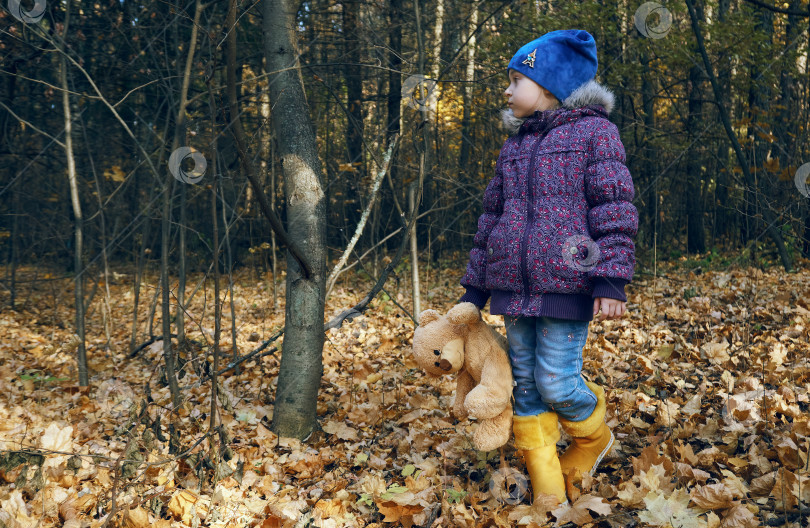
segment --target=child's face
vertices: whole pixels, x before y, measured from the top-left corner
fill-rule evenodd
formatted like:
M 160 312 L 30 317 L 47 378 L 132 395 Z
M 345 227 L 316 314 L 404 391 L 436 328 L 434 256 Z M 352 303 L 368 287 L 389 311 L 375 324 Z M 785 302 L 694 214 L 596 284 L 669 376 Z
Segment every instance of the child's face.
M 508 105 L 512 110 L 516 117 L 523 118 L 530 116 L 537 110 L 543 111 L 555 108 L 558 104 L 557 99 L 547 90 L 529 78 L 514 70 L 509 69 L 509 79 L 510 83 L 504 93 L 508 98 Z

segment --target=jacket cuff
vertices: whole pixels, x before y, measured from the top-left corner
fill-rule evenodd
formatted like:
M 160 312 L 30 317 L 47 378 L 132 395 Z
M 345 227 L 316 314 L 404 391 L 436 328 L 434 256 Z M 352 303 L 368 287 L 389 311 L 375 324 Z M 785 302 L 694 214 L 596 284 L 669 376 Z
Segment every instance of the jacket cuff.
M 487 302 L 490 296 L 490 292 L 486 290 L 481 290 L 471 286 L 465 286 L 466 292 L 459 301 L 459 303 L 464 302 L 470 302 L 477 306 L 479 309 L 483 309 Z
M 593 286 L 592 298 L 602 297 L 614 299 L 627 302 L 627 299 L 624 290 L 629 281 L 624 279 L 618 278 L 594 277 L 592 278 Z

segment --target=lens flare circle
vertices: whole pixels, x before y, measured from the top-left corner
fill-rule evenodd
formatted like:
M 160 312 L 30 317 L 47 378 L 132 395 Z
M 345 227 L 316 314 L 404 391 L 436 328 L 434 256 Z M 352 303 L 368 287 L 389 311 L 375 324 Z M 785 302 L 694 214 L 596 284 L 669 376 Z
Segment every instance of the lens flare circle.
M 513 468 L 505 467 L 493 473 L 488 486 L 490 494 L 500 502 L 513 505 L 522 503 L 527 494 L 528 488 L 528 480 L 522 473 Z
M 810 176 L 810 162 L 804 164 L 798 168 L 795 174 L 794 178 L 794 182 L 797 188 L 802 195 L 806 198 L 810 198 L 810 187 L 808 187 L 808 176 Z
M 657 39 L 663 38 L 668 34 L 672 27 L 673 16 L 671 12 L 659 3 L 655 2 L 645 2 L 635 11 L 634 18 L 635 26 L 642 35 L 648 38 Z M 654 26 L 650 26 L 650 20 L 654 15 L 658 15 L 658 24 Z
M 176 180 L 189 184 L 195 184 L 202 180 L 207 168 L 207 162 L 203 154 L 192 147 L 183 146 L 172 152 L 168 162 L 170 171 Z M 182 169 L 182 163 L 189 158 L 194 162 L 194 167 L 191 171 L 187 172 Z
M 116 418 L 120 418 L 128 415 L 131 407 L 136 401 L 136 397 L 132 389 L 128 384 L 116 379 L 110 379 L 101 383 L 96 393 L 96 401 L 102 411 Z
M 408 77 L 403 84 L 401 90 L 401 96 L 408 106 L 414 109 L 425 111 L 428 107 L 428 101 L 437 87 L 437 82 L 420 74 L 416 74 Z
M 26 11 L 22 9 L 21 2 L 20 0 L 8 0 L 7 7 L 12 16 L 24 23 L 37 23 L 43 18 L 47 5 L 46 0 L 35 0 L 34 5 L 30 11 Z
M 567 266 L 582 272 L 586 272 L 592 269 L 598 264 L 600 257 L 600 250 L 595 241 L 584 235 L 572 235 L 565 240 L 562 247 L 562 258 Z

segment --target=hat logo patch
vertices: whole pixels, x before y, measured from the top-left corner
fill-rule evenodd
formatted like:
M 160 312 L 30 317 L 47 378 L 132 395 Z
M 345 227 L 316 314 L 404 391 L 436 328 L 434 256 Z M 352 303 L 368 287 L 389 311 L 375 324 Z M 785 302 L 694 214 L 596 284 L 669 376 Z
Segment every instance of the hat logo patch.
M 522 61 L 522 64 L 527 64 L 530 68 L 534 68 L 534 64 L 536 57 L 537 48 L 536 48 L 530 53 L 529 53 L 526 59 Z

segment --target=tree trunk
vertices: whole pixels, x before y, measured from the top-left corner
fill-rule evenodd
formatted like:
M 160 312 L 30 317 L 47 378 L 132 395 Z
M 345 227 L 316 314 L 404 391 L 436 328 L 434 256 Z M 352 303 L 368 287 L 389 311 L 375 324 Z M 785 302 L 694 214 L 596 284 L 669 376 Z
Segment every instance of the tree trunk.
M 810 200 L 805 200 L 804 232 L 802 248 L 802 255 L 806 258 L 810 258 Z M 810 79 L 806 79 L 803 106 L 807 109 L 807 103 L 810 102 Z M 810 68 L 805 60 L 805 77 L 809 77 Z M 808 28 L 808 48 L 810 48 L 810 28 Z M 802 122 L 806 122 L 806 114 L 802 114 L 803 119 Z M 804 154 L 804 151 L 799 154 Z
M 701 67 L 697 64 L 693 64 L 689 71 L 689 94 L 687 124 L 687 130 L 690 136 L 688 140 L 693 143 L 693 152 L 687 155 L 686 170 L 686 190 L 685 194 L 687 217 L 687 253 L 705 253 L 704 209 L 702 189 L 703 176 L 702 171 L 703 160 L 701 155 L 702 151 L 699 143 L 694 141 L 694 136 L 702 120 L 701 84 L 703 79 Z M 704 12 L 702 0 L 696 0 L 695 9 L 698 19 L 702 23 L 704 19 Z
M 161 276 L 163 349 L 167 383 L 171 391 L 173 405 L 175 409 L 181 405 L 181 398 L 176 373 L 176 357 L 171 338 L 171 306 L 170 302 L 169 265 L 171 210 L 171 198 L 173 193 L 174 175 L 168 174 L 165 181 L 164 189 L 161 238 Z M 185 114 L 191 70 L 202 8 L 200 0 L 196 0 L 195 13 L 192 27 L 188 53 L 186 59 L 173 142 L 172 143 L 172 152 L 179 148 L 181 137 L 184 141 Z M 178 303 L 176 314 L 176 324 L 179 329 L 184 319 L 183 306 Z M 178 299 L 184 295 L 178 293 Z
M 640 177 L 647 179 L 639 182 L 645 196 L 639 195 L 639 199 L 646 200 L 646 213 L 641 220 L 648 246 L 653 248 L 657 220 L 656 215 L 658 195 L 658 157 L 652 144 L 653 131 L 657 130 L 655 115 L 655 97 L 657 84 L 650 65 L 651 61 L 645 46 L 640 46 L 639 60 L 642 67 L 642 103 L 644 127 L 640 140 L 641 148 Z
M 223 223 L 225 231 L 224 235 L 226 250 L 226 256 L 228 275 L 228 293 L 230 302 L 231 322 L 231 334 L 232 360 L 235 362 L 238 358 L 236 317 L 234 295 L 233 266 L 233 258 L 230 240 L 230 228 L 231 224 L 226 215 L 227 208 L 226 206 L 224 189 L 221 182 L 221 178 L 217 178 L 217 185 L 219 186 L 222 203 L 222 211 Z M 241 366 L 236 365 L 234 372 L 238 376 L 241 372 Z
M 65 149 L 72 207 L 74 216 L 74 250 L 75 294 L 74 299 L 76 312 L 75 316 L 76 332 L 79 339 L 77 354 L 78 375 L 80 387 L 88 387 L 89 383 L 88 370 L 85 343 L 85 311 L 83 289 L 83 276 L 84 272 L 82 255 L 83 251 L 83 221 L 72 141 L 72 118 L 67 77 L 67 60 L 63 55 L 61 61 L 60 76 L 65 128 Z M 67 36 L 70 16 L 70 2 L 68 2 L 66 9 L 63 38 Z
M 364 153 L 363 145 L 364 123 L 362 100 L 362 70 L 360 66 L 360 29 L 358 25 L 358 17 L 360 4 L 358 0 L 347 0 L 342 2 L 343 30 L 345 61 L 344 72 L 347 91 L 347 118 L 348 122 L 347 139 L 348 162 L 356 168 L 355 177 L 351 178 L 350 188 L 355 198 L 360 196 L 359 187 L 365 174 Z M 352 207 L 352 217 L 356 216 Z
M 402 62 L 402 27 L 403 21 L 402 4 L 403 0 L 388 0 L 389 29 L 388 82 L 387 109 L 386 146 L 390 145 L 395 137 L 400 133 L 402 116 L 402 80 L 400 70 Z M 385 209 L 390 210 L 399 203 L 397 196 L 398 183 L 400 178 L 397 163 L 393 160 L 387 177 L 391 192 L 390 201 L 386 204 L 384 195 L 381 200 L 381 204 Z M 375 230 L 374 238 L 381 238 L 382 234 Z M 400 216 L 400 220 L 404 223 L 404 218 Z
M 434 177 L 434 167 L 438 166 L 440 152 L 438 146 L 438 100 L 440 93 L 440 86 L 437 82 L 441 71 L 441 51 L 443 36 L 445 9 L 444 0 L 435 0 L 434 5 L 435 9 L 433 18 L 432 51 L 432 62 L 430 72 L 430 78 L 435 84 L 429 84 L 434 87 L 429 93 L 427 99 L 427 111 L 424 115 L 423 139 L 425 180 L 423 189 L 424 201 L 428 208 L 432 208 L 437 196 L 437 183 Z M 428 215 L 423 223 L 419 236 L 425 246 L 430 247 L 429 227 L 438 221 L 437 215 Z M 428 264 L 434 259 L 439 255 L 428 255 Z M 414 0 L 414 4 L 418 6 L 419 0 Z M 420 69 L 420 73 L 424 73 L 423 65 Z M 420 64 L 425 60 L 420 59 Z
M 19 191 L 11 187 L 12 194 L 13 214 L 11 239 L 10 254 L 10 268 L 9 272 L 10 278 L 10 308 L 16 311 L 16 272 L 19 265 L 20 225 L 19 218 L 22 213 L 20 208 Z M 16 174 L 16 169 L 17 163 L 14 164 L 15 170 L 11 174 Z
M 104 187 L 103 183 L 94 167 L 92 157 L 90 157 L 90 162 L 93 173 L 96 190 L 96 195 L 99 207 L 98 212 L 100 223 L 100 227 L 99 242 L 102 259 L 104 282 L 104 293 L 102 310 L 103 326 L 106 340 L 104 347 L 105 350 L 110 350 L 112 343 L 112 337 L 111 333 L 112 319 L 110 283 L 110 274 L 109 261 L 107 253 L 107 241 L 106 214 L 104 210 Z M 87 134 L 87 125 L 82 121 L 82 128 L 84 144 L 89 145 L 91 144 Z M 115 228 L 110 239 L 115 241 Z
M 138 253 L 134 282 L 133 320 L 129 349 L 131 353 L 137 347 L 137 341 L 138 311 L 140 296 L 140 288 L 146 260 L 146 251 L 151 239 L 150 234 L 152 222 L 147 209 L 144 213 L 144 221 L 143 229 L 141 233 L 141 240 L 140 249 Z M 149 200 L 145 203 L 151 204 L 155 187 L 150 186 L 150 191 Z
M 262 126 L 259 131 L 262 156 L 263 175 L 269 175 L 269 183 L 265 178 L 265 185 L 268 186 L 269 202 L 271 210 L 276 214 L 276 183 L 274 138 L 268 127 L 270 122 L 270 103 L 267 91 L 263 91 L 261 95 L 261 111 L 262 119 L 268 126 Z M 270 254 L 272 282 L 273 313 L 277 312 L 278 306 L 277 283 L 277 256 L 275 231 L 271 229 Z M 266 272 L 266 254 L 263 249 L 261 253 Z
M 727 168 L 728 154 L 728 143 L 722 139 L 718 141 L 717 154 L 717 159 L 721 161 L 724 169 L 715 173 L 716 184 L 715 189 L 715 201 L 713 205 L 715 212 L 715 220 L 714 231 L 717 236 L 722 239 L 729 233 L 728 217 L 729 205 L 729 195 L 728 190 L 730 185 L 729 172 Z M 718 74 L 718 82 L 721 93 L 729 93 L 731 69 L 726 52 L 720 51 L 717 64 L 721 65 Z M 726 21 L 729 10 L 730 0 L 719 0 L 718 9 L 718 24 L 722 26 Z
M 276 237 L 275 231 L 271 231 L 271 269 L 272 277 L 273 313 L 277 312 L 278 308 L 278 281 L 277 277 L 278 269 L 278 263 Z M 270 159 L 271 171 L 270 187 L 271 197 L 270 202 L 271 210 L 276 211 L 276 186 L 277 184 L 275 164 L 275 149 L 271 147 L 271 155 Z M 271 146 L 275 143 L 272 137 L 270 140 Z M 269 111 L 269 103 L 268 105 L 268 113 Z
M 220 182 L 219 173 L 216 169 L 217 157 L 217 129 L 216 108 L 213 89 L 209 78 L 208 82 L 209 106 L 212 121 L 211 125 L 213 133 L 212 149 L 211 153 L 214 170 L 214 180 L 211 185 L 211 210 L 213 265 L 214 293 L 214 337 L 212 350 L 213 362 L 211 373 L 211 402 L 209 422 L 209 442 L 213 453 L 216 437 L 213 433 L 218 423 L 217 417 L 218 411 L 217 405 L 218 379 L 221 331 L 220 277 L 219 266 L 219 234 L 217 204 L 217 196 Z M 219 461 L 219 457 L 212 456 L 211 459 Z M 224 223 L 227 229 L 227 218 Z M 235 334 L 232 339 L 235 343 Z
M 740 145 L 733 130 L 728 114 L 725 109 L 724 102 L 712 66 L 705 48 L 702 34 L 692 0 L 686 0 L 693 31 L 697 40 L 697 46 L 710 80 L 725 131 L 731 142 L 747 184 L 750 187 L 754 188 L 754 180 L 749 170 Z M 766 223 L 766 230 L 776 246 L 784 267 L 786 271 L 792 271 L 792 264 L 781 235 L 774 226 L 776 222 L 770 209 L 764 207 L 763 212 Z
M 778 106 L 779 117 L 777 121 L 781 125 L 774 128 L 774 133 L 778 139 L 777 145 L 781 147 L 778 152 L 779 166 L 781 170 L 788 170 L 792 158 L 797 154 L 794 150 L 795 140 L 799 121 L 792 117 L 798 115 L 797 94 L 797 83 L 796 78 L 799 74 L 797 70 L 797 60 L 799 53 L 799 48 L 796 41 L 801 37 L 800 24 L 800 17 L 793 15 L 788 15 L 785 30 L 783 53 L 784 66 L 780 70 L 780 94 Z M 791 0 L 789 6 L 792 11 L 798 11 L 801 5 L 800 0 Z M 794 190 L 792 181 L 787 182 L 787 184 Z
M 467 44 L 466 55 L 465 83 L 463 90 L 463 112 L 461 126 L 461 144 L 459 162 L 459 171 L 470 179 L 477 173 L 477 166 L 470 167 L 470 155 L 474 142 L 472 120 L 473 91 L 475 76 L 475 64 L 476 42 L 475 32 L 478 24 L 478 8 L 473 5 L 469 23 L 470 37 Z
M 750 81 L 748 99 L 750 123 L 748 127 L 749 140 L 752 146 L 749 164 L 754 170 L 754 186 L 749 186 L 746 199 L 747 206 L 748 226 L 745 237 L 746 242 L 757 237 L 757 233 L 761 225 L 760 218 L 762 214 L 761 209 L 768 206 L 765 202 L 761 203 L 759 198 L 760 188 L 760 182 L 767 186 L 769 180 L 765 176 L 764 170 L 766 158 L 770 147 L 760 136 L 769 127 L 766 116 L 769 111 L 771 94 L 769 81 L 761 77 L 768 72 L 762 70 L 755 57 L 750 64 Z M 772 12 L 763 8 L 754 7 L 754 29 L 757 37 L 767 39 L 766 50 L 773 50 L 772 35 L 773 29 Z
M 179 347 L 184 346 L 185 338 L 185 331 L 184 327 L 185 315 L 186 260 L 186 235 L 185 231 L 186 217 L 186 183 L 182 184 L 180 192 L 179 248 L 178 288 L 176 293 L 177 303 L 175 315 L 175 322 Z M 172 147 L 172 151 L 176 150 L 186 140 L 185 136 L 186 110 L 191 71 L 197 43 L 197 37 L 202 8 L 201 0 L 197 0 L 195 6 L 195 12 L 187 56 L 184 69 L 182 73 L 183 79 L 180 96 L 180 103 L 177 116 Z
M 174 349 L 172 344 L 171 333 L 170 287 L 168 272 L 169 266 L 171 199 L 174 178 L 171 174 L 167 174 L 163 188 L 163 206 L 161 222 L 161 258 L 160 281 L 162 316 L 162 341 L 167 383 L 171 392 L 174 409 L 180 408 L 181 400 L 176 374 Z
M 311 121 L 298 62 L 296 12 L 297 3 L 292 0 L 266 0 L 263 7 L 263 36 L 268 71 L 272 72 L 268 79 L 273 120 L 282 164 L 287 211 L 287 224 L 290 237 L 297 242 L 312 272 L 308 278 L 304 276 L 298 263 L 287 253 L 287 286 L 285 320 L 285 331 L 272 426 L 279 436 L 305 439 L 315 428 L 317 396 L 322 372 L 322 366 L 326 239 L 326 207 L 314 128 Z
M 418 249 L 416 230 L 414 229 L 409 233 L 410 241 L 410 252 L 412 275 L 413 316 L 417 316 L 421 311 L 421 302 L 419 272 Z M 417 206 L 415 197 L 416 193 L 416 181 L 409 186 L 408 195 L 410 213 L 411 217 L 416 217 Z
M 177 339 L 179 347 L 184 347 L 185 341 L 185 306 L 186 302 L 185 297 L 187 265 L 186 256 L 186 234 L 187 212 L 187 200 L 186 185 L 182 184 L 179 189 L 180 201 L 180 216 L 178 228 L 179 232 L 178 251 L 178 285 L 176 295 L 177 301 L 176 316 L 175 314 Z
M 20 226 L 19 217 L 21 213 L 19 193 L 13 180 L 7 186 L 7 192 L 11 192 L 12 227 L 7 264 L 7 278 L 9 285 L 9 306 L 12 310 L 16 310 L 16 274 L 19 263 L 19 248 Z M 16 67 L 13 62 L 9 67 L 9 74 L 5 76 L 6 80 L 5 91 L 5 103 L 8 108 L 14 108 L 14 102 L 16 83 Z M 11 140 L 8 136 L 8 132 L 11 128 L 10 122 L 11 114 L 4 109 L 0 109 L 0 140 L 11 146 Z M 16 157 L 12 157 L 9 162 L 8 174 L 16 176 L 18 164 Z

